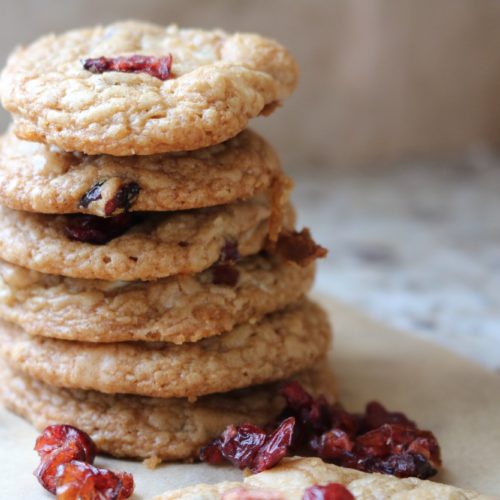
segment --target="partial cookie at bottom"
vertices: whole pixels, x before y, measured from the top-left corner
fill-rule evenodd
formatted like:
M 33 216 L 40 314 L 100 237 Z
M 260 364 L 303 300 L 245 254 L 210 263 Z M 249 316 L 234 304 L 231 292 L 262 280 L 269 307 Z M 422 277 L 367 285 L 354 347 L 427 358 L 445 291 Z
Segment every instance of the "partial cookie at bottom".
M 153 397 L 182 397 L 195 398 L 202 395 L 227 391 L 258 384 L 276 381 L 313 366 L 321 359 L 328 348 L 330 340 L 330 328 L 325 312 L 317 305 L 305 299 L 282 310 L 267 316 L 255 324 L 243 324 L 222 335 L 202 340 L 198 342 L 175 345 L 167 343 L 142 343 L 136 342 L 100 344 L 76 342 L 29 336 L 17 327 L 4 322 L 0 324 L 0 351 L 10 365 L 31 376 L 46 383 L 58 386 L 112 393 L 138 394 Z
M 36 381 L 30 377 L 14 372 L 0 362 L 0 398 L 6 407 L 27 419 L 39 430 L 50 424 L 70 424 L 90 434 L 101 452 L 118 457 L 140 458 L 157 457 L 164 461 L 187 460 L 198 457 L 199 448 L 220 434 L 227 425 L 251 422 L 257 425 L 263 425 L 279 415 L 284 406 L 284 400 L 279 394 L 279 384 L 255 387 L 231 393 L 204 397 L 191 404 L 185 399 L 162 399 L 123 395 L 107 395 L 91 391 L 59 389 Z M 293 376 L 315 395 L 323 394 L 330 400 L 334 401 L 335 389 L 332 373 L 323 367 L 315 371 Z
M 356 500 L 371 500 L 376 499 L 397 500 L 493 500 L 492 498 L 473 492 L 447 485 L 413 478 L 400 479 L 390 475 L 367 473 L 328 464 L 317 458 L 294 457 L 285 459 L 277 466 L 259 474 L 247 476 L 243 482 L 226 482 L 215 484 L 201 484 L 170 492 L 157 496 L 152 500 L 184 500 L 196 498 L 206 500 L 235 500 L 243 498 L 271 498 L 277 500 L 302 500 L 304 491 L 311 486 L 335 483 L 345 486 Z

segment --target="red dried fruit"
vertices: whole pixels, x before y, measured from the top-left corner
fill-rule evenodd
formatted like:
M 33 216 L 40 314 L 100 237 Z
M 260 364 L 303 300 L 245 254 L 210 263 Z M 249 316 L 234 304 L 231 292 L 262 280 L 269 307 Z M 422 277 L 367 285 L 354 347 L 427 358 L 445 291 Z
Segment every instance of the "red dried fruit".
M 273 491 L 267 489 L 257 488 L 239 487 L 230 490 L 226 492 L 222 495 L 221 500 L 285 500 L 281 493 Z
M 314 485 L 306 489 L 303 495 L 303 500 L 354 500 L 354 497 L 349 491 L 346 487 L 341 484 L 337 483 L 329 483 L 322 486 L 318 485 Z
M 228 264 L 237 262 L 241 257 L 238 247 L 238 242 L 233 240 L 227 240 L 224 244 L 220 251 L 220 255 L 218 260 L 218 264 Z
M 326 461 L 340 459 L 345 455 L 351 452 L 354 448 L 354 444 L 347 433 L 340 429 L 332 429 L 319 437 L 315 436 L 310 442 L 312 449 L 316 452 L 317 456 Z
M 327 250 L 323 247 L 315 243 L 311 236 L 309 229 L 305 228 L 300 231 L 285 231 L 281 232 L 275 245 L 275 252 L 286 260 L 292 261 L 302 266 L 306 266 L 316 259 L 327 256 Z
M 295 418 L 287 418 L 275 430 L 269 433 L 252 424 L 243 424 L 239 426 L 228 426 L 221 436 L 213 441 L 201 450 L 199 456 L 201 460 L 213 464 L 220 464 L 223 458 L 242 469 L 248 468 L 255 473 L 268 469 L 274 466 L 286 455 L 291 444 L 295 422 Z
M 407 418 L 403 413 L 397 412 L 388 412 L 379 402 L 373 401 L 366 405 L 365 414 L 359 426 L 365 431 L 375 429 L 385 424 L 401 424 L 416 429 L 416 424 Z
M 77 445 L 83 453 L 83 460 L 89 463 L 93 463 L 96 455 L 96 448 L 94 443 L 88 434 L 70 425 L 52 425 L 45 428 L 41 435 L 36 440 L 34 449 L 38 452 L 39 456 L 42 458 L 56 450 L 73 444 Z
M 261 446 L 256 455 L 250 468 L 255 474 L 271 468 L 278 463 L 285 457 L 292 443 L 295 421 L 294 417 L 291 417 L 284 420 L 275 431 L 268 436 L 263 446 Z
M 234 265 L 230 264 L 217 264 L 212 267 L 212 283 L 216 285 L 220 285 L 231 286 L 233 287 L 237 285 L 239 278 L 239 271 Z
M 67 215 L 64 229 L 66 234 L 69 239 L 77 241 L 99 245 L 104 244 L 117 237 L 123 234 L 134 225 L 140 221 L 138 214 L 122 213 L 121 214 L 107 218 L 90 215 L 76 214 Z
M 101 191 L 101 186 L 107 181 L 103 180 L 96 183 L 81 197 L 79 203 L 79 207 L 83 208 L 87 208 L 93 202 L 98 200 L 102 198 Z
M 123 500 L 128 498 L 132 495 L 134 488 L 134 483 L 132 475 L 127 473 L 114 473 L 105 469 L 99 469 L 87 463 L 77 461 L 73 461 L 60 466 L 57 473 L 57 485 L 56 492 L 58 500 Z
M 85 453 L 81 447 L 74 442 L 70 442 L 69 444 L 55 449 L 51 452 L 43 456 L 37 468 L 35 469 L 34 474 L 37 478 L 40 484 L 47 490 L 55 494 L 57 482 L 56 475 L 59 467 L 73 460 L 85 460 Z
M 164 81 L 172 77 L 171 69 L 172 63 L 172 54 L 160 57 L 140 55 L 109 57 L 90 58 L 83 61 L 83 67 L 92 73 L 99 74 L 112 71 L 134 73 L 146 73 L 154 77 Z
M 140 187 L 138 183 L 134 182 L 129 182 L 124 184 L 118 189 L 113 198 L 107 201 L 104 208 L 104 212 L 106 216 L 110 216 L 114 214 L 117 210 L 122 210 L 125 212 L 127 212 L 136 200 L 138 196 L 140 191 Z

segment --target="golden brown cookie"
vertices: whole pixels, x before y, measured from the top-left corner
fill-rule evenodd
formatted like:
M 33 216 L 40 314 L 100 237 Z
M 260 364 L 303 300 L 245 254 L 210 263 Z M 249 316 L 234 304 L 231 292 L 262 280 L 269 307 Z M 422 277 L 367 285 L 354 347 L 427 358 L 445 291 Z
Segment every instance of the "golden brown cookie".
M 181 397 L 194 398 L 211 393 L 224 392 L 253 385 L 271 382 L 288 377 L 294 373 L 310 368 L 323 358 L 330 342 L 330 327 L 325 313 L 320 307 L 306 300 L 301 301 L 266 317 L 254 324 L 242 324 L 227 333 L 197 342 L 175 345 L 168 343 L 142 343 L 134 342 L 101 344 L 59 340 L 30 336 L 17 327 L 4 322 L 0 322 L 0 352 L 11 366 L 36 379 L 55 386 L 98 391 L 104 393 L 136 394 L 162 398 Z
M 335 483 L 345 486 L 356 500 L 373 500 L 377 499 L 392 500 L 494 500 L 490 497 L 451 486 L 414 478 L 400 479 L 393 476 L 373 473 L 366 473 L 325 463 L 320 458 L 310 458 L 295 457 L 284 459 L 280 464 L 271 469 L 255 475 L 249 475 L 241 482 L 225 482 L 211 485 L 201 484 L 170 492 L 157 496 L 152 500 L 178 500 L 191 499 L 216 500 L 236 500 L 245 498 L 277 500 L 302 500 L 305 490 L 311 486 Z
M 242 256 L 258 253 L 265 245 L 268 234 L 272 207 L 268 196 L 259 196 L 250 200 L 227 205 L 180 212 L 145 213 L 142 219 L 123 234 L 102 245 L 70 240 L 66 232 L 75 216 L 34 214 L 0 207 L 0 259 L 41 272 L 86 279 L 121 280 L 149 280 L 179 274 L 197 273 L 206 269 L 219 260 L 226 244 L 237 244 L 239 252 Z M 287 228 L 293 226 L 294 220 L 293 208 L 287 206 L 284 223 Z
M 89 280 L 70 278 L 36 272 L 0 260 L 0 317 L 16 324 L 30 334 L 70 340 L 94 342 L 141 341 L 160 341 L 177 343 L 192 342 L 231 330 L 235 325 L 246 322 L 255 323 L 265 315 L 296 301 L 308 291 L 314 278 L 314 264 L 304 267 L 263 254 L 245 258 L 234 266 L 238 279 L 235 285 L 218 282 L 217 270 L 212 268 L 199 274 L 179 275 L 147 282 L 134 282 Z
M 246 128 L 248 120 L 260 114 L 268 114 L 295 89 L 298 78 L 298 69 L 294 60 L 280 44 L 258 35 L 189 29 L 180 29 L 173 25 L 165 27 L 130 20 L 107 26 L 76 30 L 59 35 L 48 35 L 23 48 L 17 49 L 10 57 L 0 79 L 0 93 L 3 106 L 13 115 L 16 135 L 26 139 L 53 144 L 66 151 L 79 151 L 87 154 L 146 155 L 175 151 L 193 150 L 223 142 Z M 153 76 L 143 68 L 148 65 L 147 59 L 137 64 L 129 56 L 163 57 L 151 61 L 156 68 L 162 63 L 162 71 Z M 98 61 L 100 57 L 125 59 L 115 60 L 121 70 L 128 66 L 129 72 L 107 71 L 114 65 Z M 170 54 L 172 58 L 170 71 L 168 59 Z
M 0 139 L 0 203 L 10 208 L 43 213 L 87 213 L 102 216 L 115 215 L 127 209 L 131 211 L 163 211 L 182 210 L 226 204 L 242 199 L 248 199 L 261 192 L 271 189 L 273 182 L 281 173 L 278 158 L 265 140 L 249 129 L 234 138 L 216 146 L 191 152 L 146 156 L 115 157 L 107 155 L 92 156 L 76 153 L 63 153 L 54 147 L 18 139 L 11 130 Z
M 191 404 L 185 399 L 164 399 L 125 395 L 108 395 L 90 391 L 59 389 L 34 380 L 27 376 L 12 371 L 0 363 L 0 398 L 6 407 L 30 421 L 39 431 L 49 424 L 60 423 L 73 425 L 90 434 L 100 451 L 119 457 L 146 458 L 154 456 L 166 461 L 185 460 L 197 457 L 199 448 L 220 434 L 227 425 L 251 422 L 257 425 L 263 425 L 277 417 L 283 408 L 284 402 L 278 394 L 278 384 L 255 387 L 226 394 L 206 396 Z M 331 372 L 323 368 L 295 376 L 314 395 L 323 394 L 334 401 L 335 389 Z

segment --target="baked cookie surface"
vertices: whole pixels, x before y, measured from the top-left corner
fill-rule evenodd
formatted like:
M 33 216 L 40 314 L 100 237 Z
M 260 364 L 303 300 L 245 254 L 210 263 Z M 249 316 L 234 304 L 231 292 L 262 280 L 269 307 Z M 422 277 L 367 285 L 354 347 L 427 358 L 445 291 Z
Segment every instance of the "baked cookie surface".
M 179 28 L 173 25 L 164 27 L 142 22 L 128 21 L 100 27 L 70 31 L 61 35 L 48 35 L 23 48 L 19 48 L 11 55 L 0 79 L 0 93 L 3 106 L 13 115 L 16 135 L 23 138 L 55 145 L 65 151 L 79 151 L 87 154 L 148 155 L 173 151 L 193 150 L 222 142 L 244 129 L 249 119 L 261 114 L 268 114 L 297 87 L 298 66 L 286 50 L 276 42 L 257 35 Z M 83 62 L 89 58 L 107 58 L 137 55 L 162 57 L 172 55 L 171 77 L 165 81 L 143 72 L 127 72 L 109 71 L 97 74 L 85 69 Z
M 39 273 L 0 260 L 0 317 L 16 324 L 30 334 L 70 340 L 94 342 L 141 341 L 161 341 L 177 343 L 192 342 L 230 330 L 237 324 L 257 321 L 265 315 L 296 301 L 310 289 L 314 277 L 315 265 L 304 267 L 263 254 L 245 258 L 234 266 L 238 274 L 237 283 L 233 286 L 214 283 L 214 271 L 210 269 L 199 274 L 174 276 L 147 282 L 115 282 L 69 278 Z
M 103 245 L 96 245 L 69 239 L 65 232 L 65 227 L 73 216 L 57 215 L 46 215 L 17 211 L 0 206 L 0 257 L 9 262 L 40 272 L 87 279 L 120 280 L 149 280 L 173 275 L 200 272 L 217 262 L 225 245 L 229 242 L 237 242 L 239 253 L 243 256 L 258 253 L 265 244 L 269 230 L 272 204 L 267 196 L 259 196 L 250 200 L 222 206 L 179 212 L 145 213 L 142 221 L 134 225 L 126 232 Z M 294 221 L 293 209 L 289 206 L 286 211 L 284 225 L 292 228 Z
M 152 500 L 179 500 L 196 498 L 206 500 L 236 500 L 242 498 L 267 498 L 275 500 L 302 500 L 304 491 L 311 486 L 338 483 L 346 487 L 356 500 L 372 500 L 376 499 L 393 500 L 494 500 L 490 497 L 451 486 L 414 478 L 400 479 L 393 476 L 374 473 L 366 473 L 325 463 L 321 459 L 294 457 L 285 459 L 274 468 L 255 475 L 249 475 L 241 482 L 224 482 L 212 485 L 202 484 L 170 492 L 157 496 Z
M 107 395 L 92 391 L 71 390 L 55 388 L 13 371 L 0 363 L 0 373 L 2 380 L 0 387 L 0 398 L 6 407 L 27 419 L 39 430 L 50 424 L 59 423 L 70 424 L 90 434 L 100 451 L 119 457 L 146 458 L 154 456 L 166 461 L 185 460 L 197 457 L 199 448 L 220 434 L 227 425 L 248 422 L 263 425 L 279 415 L 284 406 L 284 401 L 279 395 L 278 384 L 255 387 L 227 394 L 206 396 L 191 404 L 185 399 L 164 399 L 125 395 Z M 333 402 L 335 393 L 334 379 L 330 371 L 323 368 L 316 371 L 303 373 L 292 378 L 298 380 L 314 395 L 324 394 Z
M 115 215 L 123 211 L 123 207 L 115 207 L 113 201 L 125 190 L 133 191 L 133 198 L 128 205 L 128 211 L 161 211 L 182 210 L 226 204 L 242 199 L 247 199 L 270 189 L 274 180 L 281 174 L 279 160 L 269 144 L 254 132 L 246 130 L 236 137 L 218 145 L 191 152 L 149 156 L 117 157 L 106 155 L 91 156 L 75 153 L 65 153 L 43 144 L 20 140 L 10 131 L 0 139 L 0 203 L 13 209 L 44 213 L 86 213 L 102 216 Z
M 178 345 L 167 343 L 139 343 L 135 342 L 99 344 L 59 340 L 30 336 L 17 327 L 4 322 L 0 326 L 0 351 L 10 365 L 36 379 L 55 386 L 98 391 L 104 393 L 137 394 L 152 397 L 182 397 L 193 398 L 212 393 L 223 392 L 282 379 L 316 364 L 324 355 L 328 348 L 331 334 L 327 317 L 320 307 L 305 299 L 297 303 L 265 317 L 255 324 L 242 324 L 224 334 L 197 342 Z

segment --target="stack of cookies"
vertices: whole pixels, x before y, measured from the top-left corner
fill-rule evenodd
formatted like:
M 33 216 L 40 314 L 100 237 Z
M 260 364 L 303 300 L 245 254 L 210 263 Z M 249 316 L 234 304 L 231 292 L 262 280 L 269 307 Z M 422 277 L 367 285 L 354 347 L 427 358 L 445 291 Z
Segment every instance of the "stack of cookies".
M 275 386 L 285 379 L 298 377 L 312 392 L 332 393 L 331 383 L 317 367 L 327 351 L 331 334 L 326 316 L 318 306 L 304 298 L 314 279 L 314 259 L 325 252 L 310 239 L 307 231 L 295 232 L 295 213 L 288 200 L 290 183 L 281 171 L 278 158 L 265 140 L 245 127 L 250 118 L 271 112 L 295 89 L 298 67 L 283 46 L 259 36 L 161 27 L 135 21 L 47 36 L 13 53 L 0 79 L 1 102 L 13 116 L 13 124 L 0 141 L 0 318 L 0 352 L 3 357 L 1 395 L 5 405 L 41 428 L 52 423 L 69 423 L 89 433 L 102 451 L 118 456 L 172 460 L 193 458 L 200 447 L 229 425 L 249 421 L 262 424 L 276 416 L 284 405 Z

